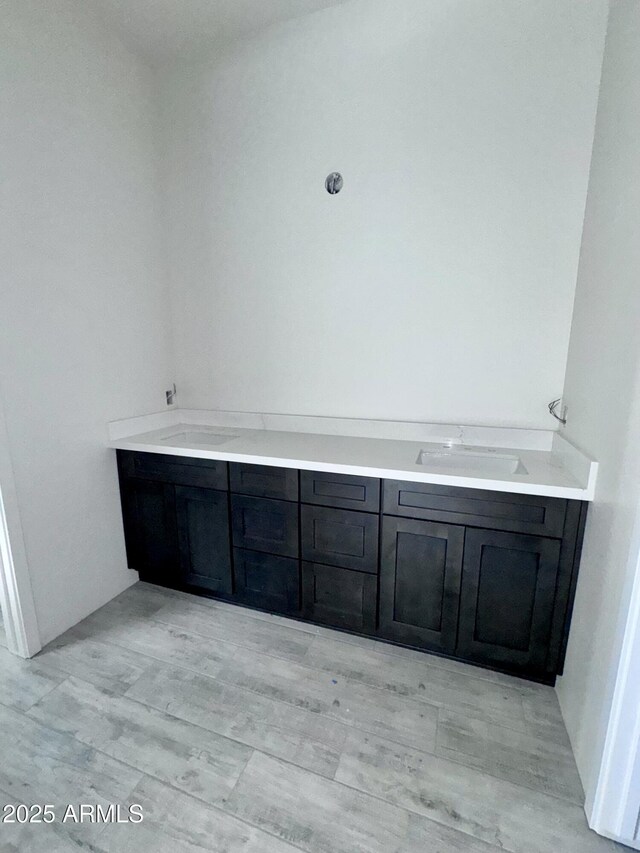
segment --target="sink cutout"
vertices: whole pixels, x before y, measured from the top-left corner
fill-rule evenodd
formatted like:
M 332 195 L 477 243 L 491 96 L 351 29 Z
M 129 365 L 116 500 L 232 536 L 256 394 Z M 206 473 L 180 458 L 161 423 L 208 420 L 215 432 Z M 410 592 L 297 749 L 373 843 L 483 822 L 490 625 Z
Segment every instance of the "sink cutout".
M 527 475 L 528 473 L 519 456 L 492 449 L 483 450 L 478 448 L 456 447 L 443 446 L 445 447 L 431 450 L 421 450 L 416 461 L 420 464 L 436 472 L 449 473 L 456 473 L 461 472 L 474 475 L 492 476 L 519 475 Z
M 237 435 L 225 433 L 219 433 L 203 431 L 195 431 L 185 430 L 173 434 L 160 439 L 164 443 L 169 443 L 173 445 L 180 446 L 189 447 L 193 445 L 210 445 L 214 446 L 222 444 L 238 437 Z

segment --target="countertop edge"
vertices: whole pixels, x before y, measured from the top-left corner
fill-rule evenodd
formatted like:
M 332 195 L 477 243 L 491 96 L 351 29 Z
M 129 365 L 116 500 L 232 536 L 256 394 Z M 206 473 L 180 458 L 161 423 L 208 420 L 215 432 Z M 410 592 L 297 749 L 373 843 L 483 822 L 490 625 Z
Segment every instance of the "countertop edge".
M 175 447 L 157 444 L 146 444 L 131 436 L 127 438 L 112 439 L 106 444 L 109 448 L 137 452 L 146 452 L 171 456 L 178 456 L 288 468 L 403 481 L 517 494 L 532 495 L 584 501 L 592 501 L 594 488 L 593 477 L 586 488 L 536 483 L 530 483 L 474 477 L 411 471 L 401 469 L 327 462 L 282 456 L 271 456 L 247 453 L 235 453 L 231 450 Z

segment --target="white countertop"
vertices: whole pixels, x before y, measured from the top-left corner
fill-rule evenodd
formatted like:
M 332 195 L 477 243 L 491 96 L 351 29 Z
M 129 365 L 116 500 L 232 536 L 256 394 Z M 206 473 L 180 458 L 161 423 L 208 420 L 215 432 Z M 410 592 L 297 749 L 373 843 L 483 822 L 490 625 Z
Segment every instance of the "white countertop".
M 130 432 L 145 423 L 145 418 L 132 419 L 129 430 L 120 422 L 111 430 L 109 446 L 125 450 L 240 462 L 306 470 L 322 471 L 515 493 L 584 500 L 593 500 L 597 464 L 585 456 L 558 433 L 550 435 L 548 450 L 518 448 L 516 438 L 508 436 L 504 446 L 497 446 L 488 440 L 486 445 L 463 442 L 457 436 L 445 441 L 424 441 L 319 433 L 304 430 L 252 428 L 224 425 L 230 418 L 220 418 L 199 416 L 188 420 L 185 413 L 177 411 L 172 414 L 170 425 L 158 429 Z M 474 470 L 473 460 L 468 469 L 460 462 L 461 454 L 479 452 L 489 461 L 495 456 L 518 457 L 526 473 L 481 474 Z M 433 466 L 417 463 L 421 450 L 432 450 L 446 454 Z M 454 469 L 447 470 L 447 455 L 452 445 Z M 161 416 L 148 416 L 146 423 L 156 425 L 161 421 Z M 495 430 L 502 437 L 507 430 Z M 489 436 L 492 428 L 482 428 Z M 515 434 L 526 431 L 511 430 Z

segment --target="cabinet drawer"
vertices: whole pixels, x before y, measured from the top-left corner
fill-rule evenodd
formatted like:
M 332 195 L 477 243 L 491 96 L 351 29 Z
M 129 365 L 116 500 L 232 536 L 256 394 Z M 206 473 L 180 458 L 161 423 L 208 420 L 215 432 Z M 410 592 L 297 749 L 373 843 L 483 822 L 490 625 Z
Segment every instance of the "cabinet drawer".
M 118 459 L 121 475 L 130 478 L 135 478 L 172 483 L 176 485 L 203 487 L 224 490 L 228 489 L 227 463 L 224 461 L 174 456 L 161 454 L 118 451 Z
M 372 512 L 378 513 L 379 509 L 380 491 L 380 480 L 373 478 L 321 472 L 302 471 L 300 475 L 300 483 L 301 501 L 305 503 L 321 505 L 332 507 Z
M 237 495 L 232 495 L 232 525 L 234 546 L 290 557 L 298 557 L 298 505 L 284 501 Z
M 298 613 L 300 608 L 300 580 L 299 563 L 297 559 L 236 548 L 234 552 L 234 565 L 235 587 L 238 600 L 254 606 L 280 613 Z
M 566 500 L 532 495 L 526 495 L 390 480 L 384 480 L 383 513 L 428 520 L 555 537 L 562 537 L 566 511 Z
M 238 463 L 230 463 L 230 478 L 231 490 L 236 493 L 259 497 L 279 499 L 294 501 L 298 501 L 298 471 L 293 469 Z
M 373 574 L 377 574 L 378 554 L 378 515 L 355 512 L 347 510 L 303 505 L 301 509 L 301 539 L 303 559 Z
M 374 575 L 303 561 L 303 615 L 307 618 L 320 623 L 370 634 L 375 632 L 377 588 L 377 579 Z

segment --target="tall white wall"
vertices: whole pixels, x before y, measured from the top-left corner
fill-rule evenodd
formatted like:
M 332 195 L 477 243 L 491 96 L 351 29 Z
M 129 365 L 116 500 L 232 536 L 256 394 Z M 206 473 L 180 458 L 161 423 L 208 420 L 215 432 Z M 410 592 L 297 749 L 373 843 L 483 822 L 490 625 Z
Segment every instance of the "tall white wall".
M 638 565 L 638 542 L 634 540 L 634 526 L 640 519 L 640 237 L 640 3 L 635 0 L 613 0 L 604 63 L 565 389 L 570 414 L 566 435 L 601 462 L 595 502 L 590 508 L 564 677 L 558 683 L 557 690 L 587 796 L 587 809 L 593 800 L 602 754 L 632 577 Z
M 160 231 L 154 90 L 149 71 L 95 20 L 90 5 L 80 0 L 3 0 L 0 40 L 0 113 L 2 125 L 2 179 L 0 241 L 0 380 L 17 494 L 41 638 L 46 642 L 113 597 L 136 578 L 126 567 L 114 455 L 104 447 L 108 420 L 162 409 L 166 383 L 171 378 L 167 296 Z
M 562 0 L 352 0 L 343 4 L 270 29 L 232 47 L 213 64 L 172 71 L 161 81 L 166 138 L 165 174 L 169 205 L 168 230 L 180 401 L 190 407 L 550 427 L 546 402 L 562 392 L 607 13 L 606 1 Z M 331 198 L 324 190 L 325 176 L 334 169 L 344 173 L 342 194 Z

